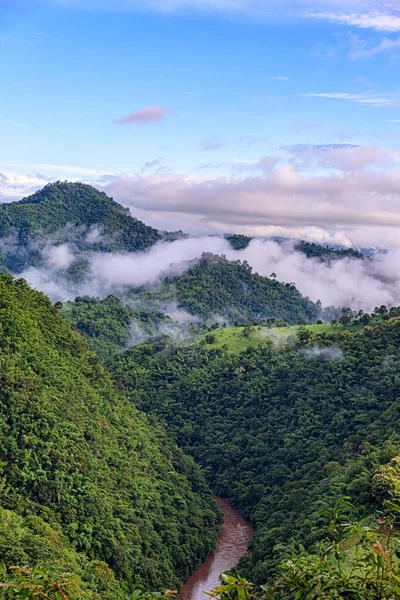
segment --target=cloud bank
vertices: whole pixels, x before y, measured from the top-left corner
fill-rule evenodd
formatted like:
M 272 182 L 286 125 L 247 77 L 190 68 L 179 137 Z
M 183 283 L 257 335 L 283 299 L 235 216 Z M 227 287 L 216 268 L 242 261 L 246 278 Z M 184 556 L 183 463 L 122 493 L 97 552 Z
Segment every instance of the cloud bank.
M 75 286 L 63 279 L 63 273 L 74 259 L 71 255 L 72 249 L 65 246 L 46 248 L 44 266 L 40 268 L 29 268 L 22 275 L 31 285 L 45 292 L 54 300 L 66 300 L 81 295 L 104 297 L 110 294 L 121 295 L 127 287 L 149 287 L 160 284 L 166 276 L 176 276 L 184 273 L 203 252 L 224 255 L 230 260 L 247 261 L 256 273 L 266 276 L 276 273 L 278 280 L 287 283 L 295 283 L 300 292 L 315 301 L 320 300 L 324 306 L 344 306 L 371 311 L 382 304 L 389 306 L 400 305 L 400 250 L 378 255 L 374 260 L 342 259 L 324 263 L 307 257 L 302 253 L 295 250 L 292 242 L 280 243 L 268 240 L 253 240 L 247 248 L 241 251 L 234 251 L 226 239 L 219 237 L 199 237 L 179 240 L 172 242 L 160 242 L 146 252 L 121 254 L 87 253 L 85 257 L 89 266 L 88 274 L 84 281 Z
M 225 233 L 235 232 L 253 236 L 280 236 L 306 239 L 311 241 L 361 247 L 372 246 L 381 248 L 400 247 L 400 156 L 398 150 L 369 146 L 311 146 L 287 148 L 291 156 L 288 163 L 281 158 L 269 157 L 252 166 L 253 174 L 247 176 L 204 178 L 176 173 L 158 173 L 140 177 L 123 175 L 104 187 L 105 191 L 126 206 L 130 207 L 133 214 L 153 224 L 165 219 L 176 223 L 176 228 L 187 228 L 191 231 L 201 231 Z
M 194 170 L 195 174 L 172 172 L 162 157 L 147 161 L 136 175 L 112 174 L 80 167 L 72 180 L 83 181 L 96 186 L 130 209 L 134 216 L 161 230 L 180 230 L 196 234 L 211 234 L 240 233 L 254 237 L 284 237 L 351 247 L 400 248 L 400 151 L 396 148 L 373 145 L 341 144 L 299 144 L 278 147 L 280 154 L 262 156 L 257 160 L 236 159 L 218 164 L 207 163 Z M 36 172 L 27 175 L 8 172 L 0 174 L 0 201 L 16 200 L 32 193 L 54 179 L 55 165 L 51 165 L 50 177 Z M 232 174 L 228 176 L 203 175 L 204 171 L 218 167 Z

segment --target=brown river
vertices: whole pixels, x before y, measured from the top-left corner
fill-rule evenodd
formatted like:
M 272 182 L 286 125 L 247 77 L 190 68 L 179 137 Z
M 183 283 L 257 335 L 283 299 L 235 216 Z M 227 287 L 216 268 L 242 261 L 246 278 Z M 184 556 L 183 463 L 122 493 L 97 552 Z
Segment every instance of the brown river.
M 207 597 L 203 594 L 203 591 L 210 592 L 215 586 L 220 584 L 220 575 L 236 566 L 242 556 L 246 553 L 248 544 L 253 534 L 253 530 L 250 524 L 244 520 L 238 512 L 231 507 L 228 501 L 218 498 L 214 498 L 224 514 L 224 522 L 221 528 L 221 532 L 218 538 L 215 550 L 196 570 L 183 586 L 178 596 L 178 600 L 206 600 Z

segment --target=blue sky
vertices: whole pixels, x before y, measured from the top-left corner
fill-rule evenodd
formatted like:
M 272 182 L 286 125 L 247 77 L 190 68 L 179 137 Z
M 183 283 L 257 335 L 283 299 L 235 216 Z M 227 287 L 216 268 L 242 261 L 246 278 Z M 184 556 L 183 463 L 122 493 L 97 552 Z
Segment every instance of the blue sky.
M 382 237 L 398 238 L 396 196 L 400 126 L 400 13 L 391 2 L 294 1 L 254 0 L 112 0 L 1 1 L 0 6 L 0 65 L 3 83 L 0 116 L 0 199 L 16 199 L 54 178 L 82 179 L 103 185 L 142 218 L 157 225 L 210 231 L 231 230 L 261 234 L 291 228 L 296 236 L 309 229 L 308 237 L 358 244 L 367 241 L 380 245 Z M 370 182 L 373 194 L 364 207 L 360 202 Z M 304 205 L 304 213 L 292 218 L 294 194 L 297 206 Z M 327 184 L 324 215 L 320 204 L 324 180 Z M 365 208 L 370 220 L 354 217 Z M 353 195 L 346 202 L 345 191 L 354 187 Z M 286 207 L 276 215 L 276 204 Z M 350 214 L 341 214 L 351 204 Z M 329 220 L 331 209 L 338 215 Z

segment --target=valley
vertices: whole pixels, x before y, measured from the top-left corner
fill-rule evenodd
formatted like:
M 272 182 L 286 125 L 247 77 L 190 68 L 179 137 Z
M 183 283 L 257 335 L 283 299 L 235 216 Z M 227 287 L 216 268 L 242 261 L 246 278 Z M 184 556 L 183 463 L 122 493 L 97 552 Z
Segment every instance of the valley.
M 12 565 L 29 565 L 57 578 L 64 570 L 73 574 L 73 584 L 69 583 L 68 598 L 90 600 L 137 598 L 151 599 L 164 590 L 180 590 L 180 600 L 199 600 L 203 589 L 211 594 L 222 572 L 231 571 L 224 584 L 249 590 L 273 585 L 281 575 L 281 563 L 313 560 L 332 537 L 332 517 L 344 501 L 346 517 L 373 526 L 375 516 L 399 490 L 400 307 L 379 304 L 370 312 L 346 306 L 328 306 L 302 295 L 293 282 L 280 281 L 276 273 L 261 276 L 248 262 L 206 252 L 175 263 L 152 283 L 135 285 L 131 275 L 158 245 L 177 242 L 135 220 L 110 199 L 87 186 L 57 183 L 20 202 L 2 207 L 5 216 L 0 279 L 0 531 L 0 573 L 6 581 Z M 113 288 L 59 301 L 60 289 L 93 291 L 93 266 L 109 258 L 128 261 L 125 279 Z M 338 269 L 341 260 L 358 270 L 375 259 L 303 243 L 301 251 L 308 268 Z M 33 287 L 52 281 L 52 299 Z

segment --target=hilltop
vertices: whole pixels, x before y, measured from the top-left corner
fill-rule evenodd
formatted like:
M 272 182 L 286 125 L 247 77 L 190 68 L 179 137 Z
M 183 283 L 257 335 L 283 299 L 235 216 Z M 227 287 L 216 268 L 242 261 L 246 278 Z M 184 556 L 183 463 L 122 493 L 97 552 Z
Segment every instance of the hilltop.
M 0 204 L 0 238 L 4 238 L 0 247 L 0 262 L 15 273 L 27 265 L 40 263 L 42 250 L 45 242 L 49 240 L 56 244 L 71 241 L 84 248 L 89 247 L 96 251 L 134 251 L 146 249 L 162 238 L 156 230 L 131 216 L 129 211 L 104 193 L 89 185 L 79 183 L 57 182 L 48 185 L 32 195 L 17 202 Z
M 176 300 L 181 308 L 202 319 L 211 319 L 217 316 L 232 322 L 244 323 L 249 318 L 261 319 L 271 317 L 284 320 L 291 324 L 296 324 L 303 319 L 309 324 L 317 319 L 321 309 L 319 305 L 304 297 L 293 284 L 279 282 L 274 278 L 265 277 L 253 272 L 252 267 L 245 261 L 230 261 L 226 258 L 204 253 L 199 260 L 193 261 L 191 266 L 180 276 L 167 278 L 162 286 L 141 294 L 142 298 L 149 302 L 153 302 L 159 298 Z
M 246 263 L 228 261 L 223 257 L 206 254 L 198 261 L 193 261 L 192 265 L 184 274 L 174 277 L 167 277 L 163 283 L 148 290 L 132 289 L 119 298 L 111 296 L 104 299 L 80 297 L 63 305 L 62 313 L 72 326 L 87 337 L 91 347 L 107 359 L 131 346 L 149 339 L 171 337 L 189 341 L 192 337 L 202 335 L 203 328 L 215 323 L 224 323 L 228 326 L 245 324 L 250 320 L 283 320 L 293 325 L 299 322 L 315 323 L 322 313 L 322 307 L 301 295 L 294 285 L 281 283 L 272 278 L 263 277 L 253 273 L 251 267 Z
M 367 257 L 361 252 L 352 248 L 331 247 L 326 245 L 303 241 L 297 241 L 293 243 L 295 250 L 304 254 L 309 258 L 316 258 L 322 262 L 323 262 L 345 258 L 363 259 Z M 242 250 L 248 247 L 253 238 L 243 235 L 237 234 L 228 236 L 226 238 L 234 250 Z M 276 240 L 282 243 L 289 241 L 284 239 Z

